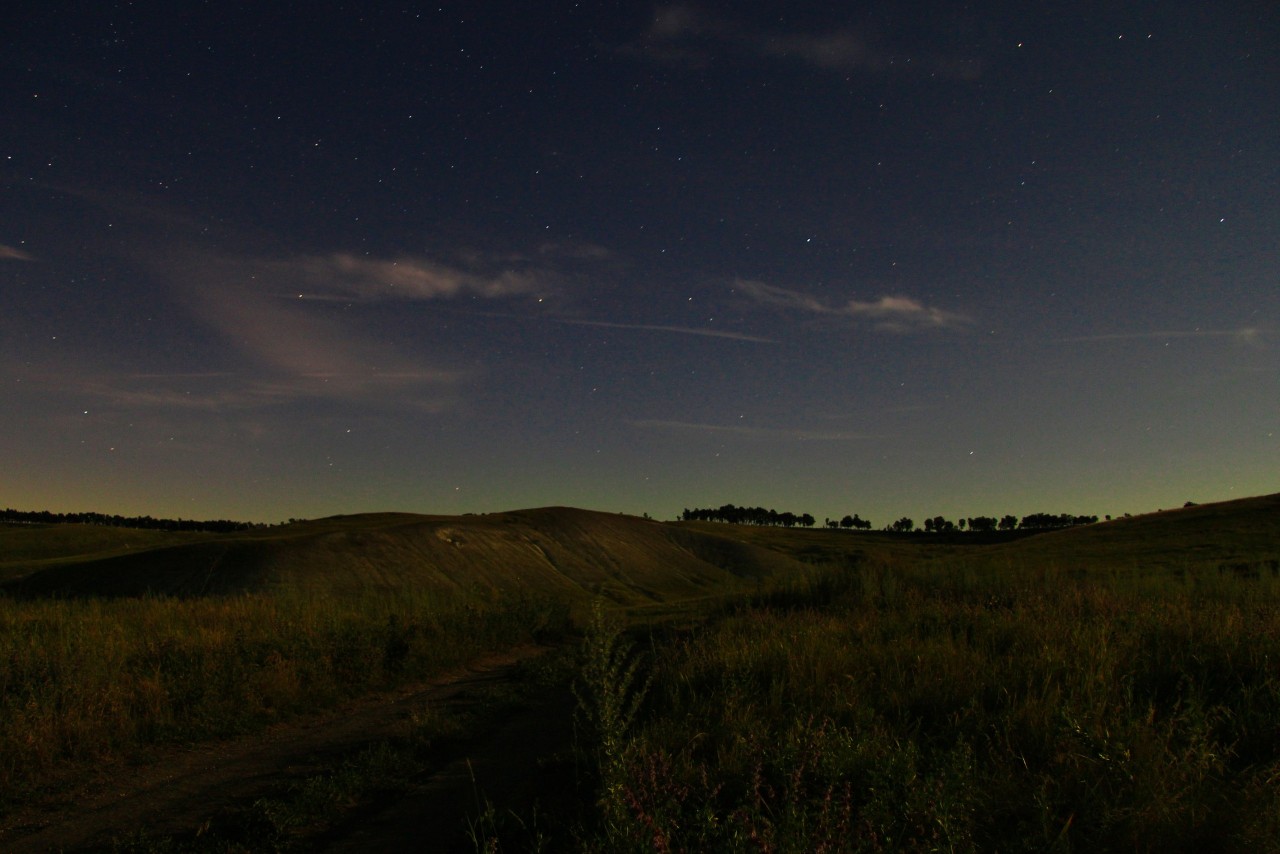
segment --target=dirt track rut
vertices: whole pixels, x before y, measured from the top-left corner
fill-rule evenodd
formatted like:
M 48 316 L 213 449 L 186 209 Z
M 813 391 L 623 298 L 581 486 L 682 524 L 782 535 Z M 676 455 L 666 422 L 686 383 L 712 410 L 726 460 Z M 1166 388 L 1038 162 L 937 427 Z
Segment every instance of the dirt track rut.
M 0 848 L 9 854 L 94 849 L 142 828 L 152 837 L 188 835 L 222 815 L 316 773 L 367 744 L 409 734 L 414 714 L 430 705 L 460 701 L 483 685 L 507 680 L 517 663 L 549 651 L 546 647 L 526 646 L 484 657 L 433 681 L 358 700 L 319 715 L 274 726 L 264 733 L 187 748 L 165 749 L 145 762 L 109 765 L 56 797 L 0 817 Z M 537 755 L 567 743 L 571 708 L 560 698 L 513 719 L 477 741 L 462 758 L 426 778 L 402 799 L 360 813 L 315 842 L 320 850 L 341 851 L 450 850 L 465 841 L 466 815 L 475 807 L 477 792 L 497 801 L 523 785 L 536 785 Z

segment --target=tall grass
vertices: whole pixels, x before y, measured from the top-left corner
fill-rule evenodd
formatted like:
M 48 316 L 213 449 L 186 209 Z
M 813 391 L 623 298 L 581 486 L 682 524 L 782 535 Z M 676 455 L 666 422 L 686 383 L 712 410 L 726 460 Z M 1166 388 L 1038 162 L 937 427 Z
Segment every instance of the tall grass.
M 13 797 L 67 763 L 110 758 L 147 744 L 214 737 L 240 732 L 402 680 L 432 675 L 482 652 L 567 626 L 567 609 L 519 597 L 484 603 L 439 600 L 423 594 L 362 592 L 343 597 L 294 593 L 218 598 L 19 601 L 0 597 L 0 798 Z
M 617 787 L 626 809 L 595 831 L 611 850 L 678 851 L 1280 850 L 1280 584 L 1269 578 L 1187 573 L 1155 577 L 1046 573 L 1033 578 L 976 569 L 869 566 L 764 597 L 694 634 L 674 639 L 656 656 L 646 707 L 620 754 Z

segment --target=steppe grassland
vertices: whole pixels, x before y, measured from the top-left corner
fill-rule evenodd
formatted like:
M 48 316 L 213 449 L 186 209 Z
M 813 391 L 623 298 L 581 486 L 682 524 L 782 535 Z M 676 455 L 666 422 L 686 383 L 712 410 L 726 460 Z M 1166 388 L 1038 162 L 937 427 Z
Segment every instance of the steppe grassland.
M 1158 573 L 1030 570 L 937 560 L 892 565 L 872 563 L 756 600 L 691 633 L 655 642 L 644 705 L 612 759 L 602 764 L 596 844 L 623 851 L 1151 850 L 1155 851 L 1280 850 L 1280 584 L 1270 571 L 1221 572 L 1217 567 Z M 645 683 L 617 668 L 612 678 L 597 679 L 594 694 L 637 693 Z
M 960 539 L 715 528 L 731 539 L 749 540 L 830 568 L 759 585 L 759 592 L 632 610 L 638 620 L 663 614 L 667 627 L 631 636 L 642 658 L 628 657 L 624 638 L 595 613 L 588 634 L 603 637 L 579 675 L 579 699 L 596 725 L 599 810 L 575 835 L 588 850 L 1277 850 L 1280 828 L 1280 635 L 1274 498 L 1240 507 L 1208 508 L 990 546 L 966 546 Z M 568 609 L 525 599 L 445 599 L 408 587 L 335 593 L 323 579 L 364 577 L 307 564 L 309 585 L 246 595 L 185 599 L 0 600 L 0 799 L 30 788 L 75 762 L 124 755 L 140 745 L 240 731 L 565 626 Z
M 243 731 L 402 680 L 432 675 L 491 649 L 512 645 L 567 625 L 567 608 L 525 598 L 452 600 L 417 592 L 358 591 L 340 595 L 288 591 L 193 599 L 172 598 L 20 600 L 0 596 L 0 801 L 40 782 L 63 763 L 117 757 L 143 745 L 174 740 L 189 741 Z

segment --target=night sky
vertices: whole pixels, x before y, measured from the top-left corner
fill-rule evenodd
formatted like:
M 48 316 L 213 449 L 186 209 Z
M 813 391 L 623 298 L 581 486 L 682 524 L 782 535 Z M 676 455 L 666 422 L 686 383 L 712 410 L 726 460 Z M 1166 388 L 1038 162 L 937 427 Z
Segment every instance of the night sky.
M 1273 2 L 891 3 L 26 3 L 5 15 L 0 62 L 0 507 L 261 521 L 382 510 L 453 514 L 559 504 L 672 518 L 687 506 L 757 505 L 835 518 L 855 511 L 879 527 L 902 515 L 1121 514 L 1280 491 L 1280 10 Z

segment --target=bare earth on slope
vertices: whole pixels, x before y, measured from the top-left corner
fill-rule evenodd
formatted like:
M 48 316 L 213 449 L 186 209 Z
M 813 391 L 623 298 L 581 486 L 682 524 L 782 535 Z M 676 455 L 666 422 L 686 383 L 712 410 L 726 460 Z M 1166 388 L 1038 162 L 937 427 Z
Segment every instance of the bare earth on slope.
M 548 648 L 529 645 L 486 656 L 428 683 L 406 686 L 395 691 L 362 698 L 319 715 L 275 725 L 263 733 L 185 748 L 165 748 L 141 763 L 110 765 L 50 800 L 24 807 L 0 818 L 0 848 L 14 854 L 98 847 L 143 828 L 152 837 L 189 834 L 223 813 L 234 810 L 296 781 L 321 772 L 336 760 L 370 743 L 409 734 L 415 714 L 432 705 L 463 699 L 469 691 L 509 679 L 515 664 L 546 652 Z M 452 814 L 445 816 L 428 803 L 420 804 L 435 825 L 462 824 L 463 816 L 453 812 L 459 780 L 440 789 L 441 807 Z M 513 771 L 536 765 L 537 756 L 520 753 L 522 743 L 529 751 L 541 748 L 535 741 L 522 741 L 504 746 Z

